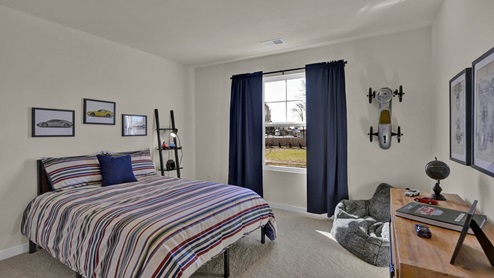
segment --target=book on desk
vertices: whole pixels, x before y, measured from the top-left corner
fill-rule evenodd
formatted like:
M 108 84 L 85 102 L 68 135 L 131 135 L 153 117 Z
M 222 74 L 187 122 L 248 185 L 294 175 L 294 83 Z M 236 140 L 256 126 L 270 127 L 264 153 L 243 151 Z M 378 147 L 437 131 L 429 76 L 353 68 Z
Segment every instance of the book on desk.
M 445 208 L 438 206 L 429 205 L 416 202 L 412 202 L 396 210 L 396 216 L 402 217 L 424 223 L 457 231 L 461 231 L 465 222 L 468 212 Z M 488 219 L 485 215 L 475 214 L 472 219 L 482 228 Z M 473 230 L 469 229 L 468 233 L 473 234 Z

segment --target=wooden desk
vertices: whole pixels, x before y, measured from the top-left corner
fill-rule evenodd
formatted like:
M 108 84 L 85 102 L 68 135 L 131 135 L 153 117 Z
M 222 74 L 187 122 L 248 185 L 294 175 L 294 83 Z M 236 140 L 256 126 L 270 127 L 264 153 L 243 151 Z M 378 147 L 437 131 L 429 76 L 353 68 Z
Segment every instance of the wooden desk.
M 432 233 L 432 239 L 417 237 L 413 226 L 419 222 L 395 216 L 395 210 L 413 201 L 413 197 L 405 197 L 403 189 L 391 189 L 391 223 L 390 227 L 391 237 L 392 260 L 395 270 L 395 277 L 405 278 L 410 277 L 425 277 L 429 278 L 438 277 L 494 277 L 494 268 L 490 264 L 478 241 L 474 235 L 467 235 L 454 265 L 450 265 L 450 260 L 459 237 L 460 232 L 450 230 L 426 224 L 430 229 Z M 444 194 L 448 201 L 440 201 L 439 206 L 460 210 L 469 211 L 469 205 L 456 194 Z M 492 243 L 494 241 L 494 227 L 491 223 L 487 223 L 482 229 Z M 423 192 L 421 196 L 429 196 L 431 193 Z

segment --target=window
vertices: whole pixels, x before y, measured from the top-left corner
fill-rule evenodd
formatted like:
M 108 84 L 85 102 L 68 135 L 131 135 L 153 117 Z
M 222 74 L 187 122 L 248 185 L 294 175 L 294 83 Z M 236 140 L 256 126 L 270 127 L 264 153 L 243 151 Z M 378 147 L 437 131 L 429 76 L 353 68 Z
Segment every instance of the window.
M 294 74 L 270 77 L 264 78 L 264 128 L 265 132 L 264 141 L 264 168 L 272 170 L 283 170 L 293 172 L 298 172 L 297 169 L 304 171 L 306 167 L 306 131 L 305 126 L 306 104 L 305 75 L 301 73 L 299 74 Z

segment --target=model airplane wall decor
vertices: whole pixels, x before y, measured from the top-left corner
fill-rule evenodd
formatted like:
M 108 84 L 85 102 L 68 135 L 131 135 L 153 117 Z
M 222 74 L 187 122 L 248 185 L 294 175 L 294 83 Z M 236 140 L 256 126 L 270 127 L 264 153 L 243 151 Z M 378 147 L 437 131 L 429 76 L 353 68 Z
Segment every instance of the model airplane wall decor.
M 373 132 L 373 128 L 374 127 L 370 126 L 370 132 L 368 133 L 371 143 L 373 140 L 373 136 L 377 136 L 379 139 L 379 145 L 382 149 L 386 149 L 390 148 L 391 144 L 391 138 L 396 135 L 399 144 L 402 135 L 400 126 L 399 125 L 396 133 L 392 132 L 391 117 L 392 105 L 392 101 L 393 97 L 398 96 L 399 102 L 402 102 L 403 97 L 404 93 L 401 84 L 398 89 L 394 91 L 387 87 L 381 88 L 377 93 L 370 88 L 369 89 L 369 94 L 367 95 L 370 103 L 372 103 L 373 98 L 377 98 L 379 105 L 379 117 L 378 128 L 377 132 Z

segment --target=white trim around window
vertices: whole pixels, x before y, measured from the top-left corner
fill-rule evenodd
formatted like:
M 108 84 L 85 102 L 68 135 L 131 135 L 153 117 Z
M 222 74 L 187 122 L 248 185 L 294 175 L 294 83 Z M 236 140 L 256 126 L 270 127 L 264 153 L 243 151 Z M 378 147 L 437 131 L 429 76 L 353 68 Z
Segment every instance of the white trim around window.
M 264 155 L 263 157 L 263 170 L 268 171 L 282 172 L 293 173 L 306 174 L 306 168 L 289 167 L 277 166 L 265 165 L 264 162 Z

